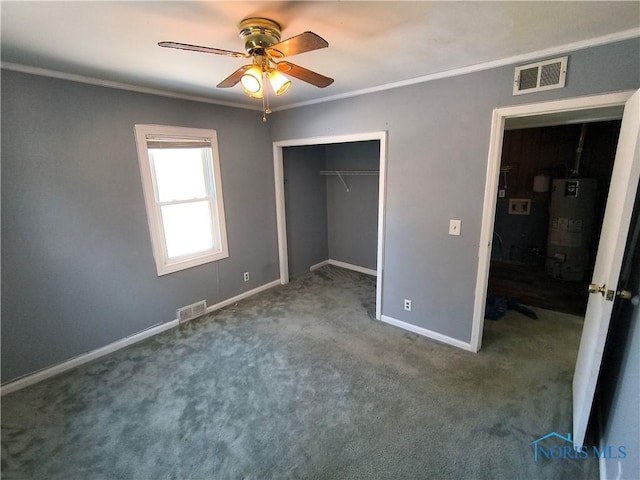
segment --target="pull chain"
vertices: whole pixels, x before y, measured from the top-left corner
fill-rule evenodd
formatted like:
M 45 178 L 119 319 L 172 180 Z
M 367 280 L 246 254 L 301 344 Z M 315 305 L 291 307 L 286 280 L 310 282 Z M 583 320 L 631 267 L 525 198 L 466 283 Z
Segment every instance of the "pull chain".
M 263 70 L 263 94 L 262 98 L 263 102 L 263 122 L 267 121 L 266 115 L 271 113 L 272 112 L 270 108 L 269 101 L 268 90 L 266 81 L 267 79 L 266 73 Z
M 265 109 L 266 114 L 271 114 L 272 112 L 270 108 L 269 100 L 268 91 L 266 88 L 264 91 L 264 95 L 266 98 L 266 111 Z
M 262 97 L 263 115 L 262 121 L 265 122 L 267 121 L 266 116 L 267 112 L 266 99 L 267 92 L 266 87 L 266 77 L 263 66 L 261 69 L 262 75 L 261 74 L 262 83 L 262 87 L 263 93 Z

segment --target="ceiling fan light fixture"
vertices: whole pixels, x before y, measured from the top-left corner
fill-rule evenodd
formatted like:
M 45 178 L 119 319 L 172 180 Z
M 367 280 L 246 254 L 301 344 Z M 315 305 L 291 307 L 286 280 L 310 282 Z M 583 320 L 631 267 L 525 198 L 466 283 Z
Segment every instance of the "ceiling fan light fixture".
M 241 39 L 244 41 L 246 53 L 170 41 L 159 42 L 158 46 L 170 48 L 221 55 L 234 58 L 250 59 L 251 63 L 243 65 L 218 84 L 218 88 L 231 88 L 240 83 L 245 95 L 251 98 L 261 99 L 263 106 L 263 121 L 266 121 L 266 115 L 272 112 L 269 107 L 269 89 L 264 85 L 268 83 L 276 96 L 282 96 L 288 91 L 292 83 L 289 76 L 320 88 L 326 87 L 333 83 L 333 79 L 286 61 L 275 61 L 287 57 L 328 47 L 328 42 L 313 32 L 307 31 L 282 41 L 280 24 L 270 19 L 261 17 L 250 17 L 244 19 L 239 26 Z
M 276 95 L 276 96 L 280 96 L 287 92 L 291 85 L 291 81 L 284 75 L 278 71 L 274 69 L 267 71 L 267 77 Z
M 245 94 L 251 97 L 256 98 L 261 98 L 263 93 L 262 73 L 262 69 L 257 65 L 253 65 L 245 71 L 240 80 Z
M 265 18 L 250 17 L 243 20 L 239 25 L 240 31 L 240 36 L 245 42 L 245 50 L 249 52 L 266 48 L 279 42 L 281 38 L 280 34 L 281 26 L 275 21 Z

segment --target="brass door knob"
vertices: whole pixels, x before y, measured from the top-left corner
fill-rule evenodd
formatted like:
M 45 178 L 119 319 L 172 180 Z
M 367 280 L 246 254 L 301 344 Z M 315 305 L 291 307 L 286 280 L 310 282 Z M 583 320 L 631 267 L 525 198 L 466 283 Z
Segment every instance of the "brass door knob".
M 600 293 L 604 296 L 607 290 L 605 285 L 599 286 L 596 284 L 590 284 L 588 288 L 589 293 Z
M 617 291 L 617 296 L 622 299 L 626 300 L 630 300 L 632 297 L 632 292 L 628 290 L 619 290 L 621 291 Z

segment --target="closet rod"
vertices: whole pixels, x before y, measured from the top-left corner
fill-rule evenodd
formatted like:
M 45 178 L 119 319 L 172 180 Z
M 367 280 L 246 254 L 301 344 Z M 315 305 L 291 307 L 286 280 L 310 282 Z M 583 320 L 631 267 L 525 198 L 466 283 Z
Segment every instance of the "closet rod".
M 379 170 L 334 170 L 332 171 L 320 171 L 320 175 L 336 175 L 340 176 L 359 175 L 379 175 Z
M 350 191 L 349 185 L 348 185 L 343 177 L 346 176 L 354 176 L 358 175 L 362 176 L 367 175 L 379 175 L 379 171 L 373 170 L 337 170 L 333 171 L 320 171 L 320 175 L 331 176 L 338 176 L 338 177 L 346 189 L 346 193 Z

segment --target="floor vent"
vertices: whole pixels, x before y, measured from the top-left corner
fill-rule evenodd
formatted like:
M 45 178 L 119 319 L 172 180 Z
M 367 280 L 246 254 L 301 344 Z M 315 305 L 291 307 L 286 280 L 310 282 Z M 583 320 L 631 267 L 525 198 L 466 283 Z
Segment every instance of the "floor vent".
M 207 306 L 206 305 L 206 300 L 203 300 L 192 304 L 178 309 L 177 311 L 177 315 L 179 322 L 183 322 L 188 321 L 201 316 L 206 313 Z
M 566 79 L 568 56 L 520 66 L 515 69 L 514 85 L 513 94 L 517 95 L 560 88 L 564 88 Z

